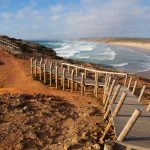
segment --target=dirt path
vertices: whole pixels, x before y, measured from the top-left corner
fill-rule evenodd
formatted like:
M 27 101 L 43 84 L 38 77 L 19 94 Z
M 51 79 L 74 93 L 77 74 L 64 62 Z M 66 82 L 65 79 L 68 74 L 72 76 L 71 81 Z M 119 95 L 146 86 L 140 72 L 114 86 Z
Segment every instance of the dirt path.
M 6 92 L 10 92 L 21 93 L 19 92 L 28 93 L 39 93 L 39 92 L 43 93 L 47 93 L 48 91 L 43 85 L 38 82 L 32 80 L 30 76 L 29 63 L 30 62 L 26 60 L 22 60 L 12 57 L 14 56 L 11 56 L 5 52 L 4 53 L 1 49 L 0 52 L 0 57 L 1 61 L 5 64 L 0 66 L 0 80 L 2 88 L 0 90 L 1 93 Z
M 38 94 L 38 93 L 50 95 L 59 96 L 70 100 L 75 103 L 79 103 L 83 105 L 86 103 L 92 103 L 90 102 L 97 104 L 95 100 L 95 98 L 93 98 L 85 96 L 81 96 L 79 92 L 72 93 L 68 91 L 63 91 L 60 89 L 58 89 L 58 90 L 53 87 L 49 87 L 44 85 L 37 81 L 35 81 L 31 78 L 30 73 L 30 64 L 29 60 L 23 60 L 16 58 L 1 50 L 0 51 L 0 59 L 4 64 L 5 65 L 0 65 L 0 82 L 1 86 L 0 90 L 0 94 L 8 93 L 12 93 L 29 94 Z

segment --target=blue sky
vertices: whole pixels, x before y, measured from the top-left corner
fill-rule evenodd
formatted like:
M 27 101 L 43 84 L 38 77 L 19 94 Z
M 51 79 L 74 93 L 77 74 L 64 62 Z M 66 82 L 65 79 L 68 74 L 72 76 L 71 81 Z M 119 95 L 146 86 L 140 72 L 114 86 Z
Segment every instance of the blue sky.
M 13 37 L 27 39 L 64 39 L 86 37 L 108 37 L 112 36 L 123 37 L 150 37 L 150 0 L 0 0 L 0 34 L 4 34 Z

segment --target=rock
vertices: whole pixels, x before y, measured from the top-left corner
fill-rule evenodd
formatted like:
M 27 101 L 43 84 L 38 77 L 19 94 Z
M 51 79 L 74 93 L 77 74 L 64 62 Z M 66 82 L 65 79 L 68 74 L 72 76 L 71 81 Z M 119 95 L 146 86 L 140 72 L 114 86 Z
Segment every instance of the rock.
M 64 146 L 64 150 L 68 150 L 70 146 L 69 144 L 65 144 Z
M 23 109 L 24 111 L 28 110 L 28 106 L 24 106 Z
M 16 149 L 20 149 L 19 150 L 23 149 L 23 147 L 22 143 L 20 143 L 16 145 Z
M 85 140 L 89 137 L 87 137 L 87 132 L 83 132 L 82 136 L 81 134 L 81 139 L 84 140 Z
M 71 144 L 75 144 L 78 143 L 79 139 L 77 136 L 73 138 L 71 142 L 73 143 Z
M 85 148 L 88 150 L 92 150 L 92 148 L 90 147 Z
M 5 104 L 0 98 L 0 105 L 1 105 Z
M 93 107 L 89 109 L 89 115 L 92 116 L 100 116 L 101 115 L 101 111 L 96 107 Z
M 95 144 L 91 147 L 95 150 L 101 150 L 101 148 L 99 144 Z
M 51 100 L 53 98 L 49 97 L 48 100 Z
M 86 117 L 90 115 L 88 113 L 84 113 L 83 116 Z

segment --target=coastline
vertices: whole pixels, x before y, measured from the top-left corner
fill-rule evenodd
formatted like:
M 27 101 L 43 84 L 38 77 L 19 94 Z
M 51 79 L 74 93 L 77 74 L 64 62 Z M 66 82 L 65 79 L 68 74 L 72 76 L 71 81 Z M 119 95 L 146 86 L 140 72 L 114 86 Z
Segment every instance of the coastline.
M 115 45 L 116 46 L 120 46 L 130 48 L 132 48 L 132 50 L 144 53 L 150 56 L 150 43 L 140 43 L 132 42 L 134 43 L 128 42 L 108 42 L 108 44 Z M 134 74 L 138 76 L 143 78 L 150 79 L 150 69 L 146 71 L 142 71 L 135 73 Z
M 126 41 L 113 41 L 109 40 L 111 41 L 107 40 L 109 41 L 105 40 L 101 40 L 101 41 L 97 39 L 82 39 L 82 41 L 92 42 L 99 43 L 104 43 L 112 45 L 121 46 L 131 48 L 135 48 L 133 50 L 141 52 L 145 52 L 145 53 L 150 55 L 150 43 L 143 42 L 142 44 L 142 42 L 138 42 Z
M 110 41 L 100 41 L 93 39 L 84 39 L 83 41 L 93 42 L 98 43 L 104 43 L 116 46 L 119 46 L 129 48 L 133 50 L 133 51 L 137 51 L 141 53 L 145 53 L 145 54 L 150 56 L 150 43 L 146 43 L 134 42 L 128 41 L 130 42 L 122 42 L 118 41 L 120 42 L 116 41 L 117 42 L 113 41 L 114 42 Z M 146 78 L 146 79 L 150 79 L 150 69 L 146 71 L 142 71 L 134 73 L 133 74 L 139 77 Z

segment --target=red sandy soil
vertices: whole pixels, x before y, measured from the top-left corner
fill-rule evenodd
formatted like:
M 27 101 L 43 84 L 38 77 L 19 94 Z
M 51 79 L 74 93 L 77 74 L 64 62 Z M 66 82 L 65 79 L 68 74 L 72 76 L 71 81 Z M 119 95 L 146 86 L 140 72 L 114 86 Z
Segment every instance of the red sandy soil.
M 0 65 L 0 83 L 1 87 L 0 90 L 0 94 L 7 93 L 5 92 L 14 93 L 33 94 L 37 94 L 39 93 L 46 94 L 50 94 L 58 96 L 62 96 L 67 98 L 71 98 L 75 96 L 77 96 L 77 98 L 80 98 L 85 99 L 85 97 L 80 95 L 76 93 L 65 92 L 61 90 L 56 90 L 55 88 L 46 86 L 37 81 L 33 80 L 30 74 L 30 61 L 16 58 L 1 50 L 0 51 L 0 59 L 4 64 L 5 65 Z M 87 96 L 86 99 L 87 100 L 88 100 Z M 90 100 L 92 99 L 90 98 L 89 98 Z
M 81 149 L 85 150 L 90 149 L 96 150 L 100 149 L 99 139 L 103 131 L 105 124 L 102 119 L 102 109 L 101 100 L 99 99 L 96 101 L 94 97 L 88 96 L 81 96 L 79 92 L 72 93 L 69 91 L 63 91 L 59 88 L 58 90 L 53 87 L 46 86 L 39 82 L 32 79 L 30 73 L 30 61 L 16 58 L 10 55 L 2 50 L 0 50 L 0 61 L 4 63 L 3 65 L 0 65 L 0 133 L 0 150 L 13 149 L 17 150 L 26 149 L 64 150 L 70 150 Z
M 63 91 L 60 89 L 56 89 L 53 87 L 46 86 L 39 82 L 40 81 L 33 80 L 30 74 L 30 61 L 16 58 L 1 50 L 0 51 L 0 59 L 4 64 L 5 65 L 0 65 L 0 82 L 1 86 L 0 90 L 0 94 L 10 93 L 31 94 L 37 94 L 39 93 L 49 95 L 60 96 L 64 98 L 69 98 L 67 99 L 75 100 L 76 104 L 77 102 L 80 103 L 85 104 L 85 102 L 92 102 L 94 105 L 95 99 L 96 98 L 81 96 L 79 92 L 72 93 L 69 91 Z

